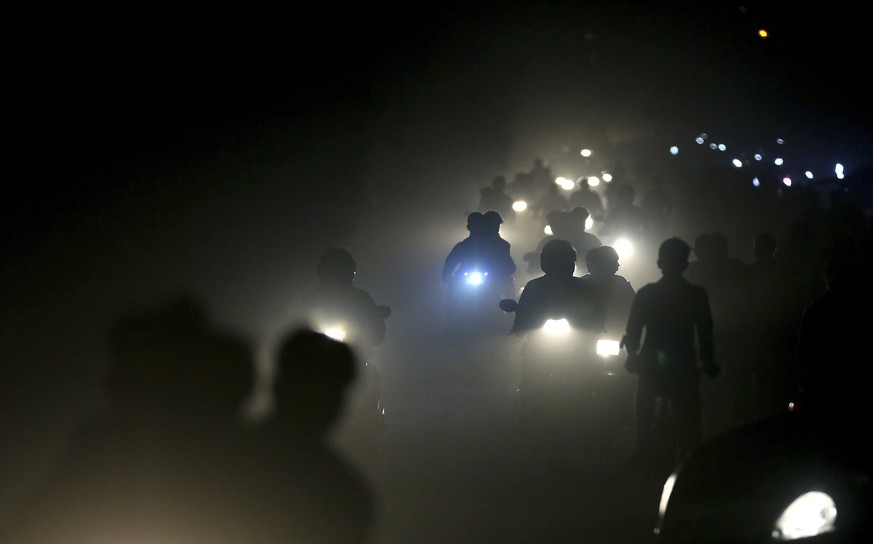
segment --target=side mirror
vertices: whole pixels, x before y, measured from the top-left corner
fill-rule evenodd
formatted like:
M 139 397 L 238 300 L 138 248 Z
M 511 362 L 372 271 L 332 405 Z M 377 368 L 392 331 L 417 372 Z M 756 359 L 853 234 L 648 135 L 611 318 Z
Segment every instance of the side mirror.
M 503 299 L 499 301 L 498 306 L 505 312 L 515 312 L 517 308 L 518 304 L 516 300 L 512 299 Z

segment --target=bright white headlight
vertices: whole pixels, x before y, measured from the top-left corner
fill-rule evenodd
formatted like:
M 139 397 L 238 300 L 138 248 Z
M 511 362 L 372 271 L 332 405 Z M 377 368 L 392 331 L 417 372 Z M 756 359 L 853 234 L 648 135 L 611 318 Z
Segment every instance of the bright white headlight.
M 545 322 L 543 329 L 546 333 L 553 334 L 562 334 L 566 333 L 570 331 L 570 327 L 569 322 L 565 319 L 550 319 Z
M 344 341 L 347 334 L 347 332 L 343 326 L 339 325 L 324 327 L 321 332 L 331 338 L 340 341 Z
M 617 356 L 620 352 L 620 343 L 618 340 L 598 339 L 597 341 L 596 348 L 597 354 L 604 357 L 609 356 Z
M 466 273 L 466 283 L 470 285 L 481 285 L 485 280 L 485 274 L 480 272 L 476 271 L 474 272 Z
M 812 491 L 803 494 L 796 498 L 782 513 L 776 523 L 772 532 L 772 537 L 779 541 L 787 541 L 810 537 L 830 532 L 834 530 L 837 513 L 836 505 L 832 498 L 824 492 Z

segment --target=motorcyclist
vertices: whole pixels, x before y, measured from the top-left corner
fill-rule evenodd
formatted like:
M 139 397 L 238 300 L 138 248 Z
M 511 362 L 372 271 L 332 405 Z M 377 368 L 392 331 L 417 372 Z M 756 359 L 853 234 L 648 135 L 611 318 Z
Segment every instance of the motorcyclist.
M 350 252 L 342 248 L 330 248 L 322 253 L 316 266 L 319 283 L 315 289 L 303 295 L 298 307 L 303 315 L 317 330 L 328 324 L 341 322 L 345 324 L 350 336 L 344 339 L 358 351 L 358 355 L 367 358 L 372 352 L 372 347 L 382 344 L 385 338 L 386 330 L 385 319 L 387 311 L 385 306 L 378 305 L 368 291 L 358 287 L 354 283 L 356 275 L 356 263 Z
M 596 314 L 598 320 L 596 328 L 605 332 L 622 335 L 628 318 L 635 294 L 635 290 L 625 277 L 617 274 L 619 267 L 619 254 L 613 246 L 601 246 L 589 250 L 584 258 L 589 272 L 582 277 L 581 281 L 588 285 L 597 309 Z
M 356 456 L 361 456 L 364 463 L 371 463 L 381 447 L 382 418 L 385 408 L 381 399 L 380 372 L 372 358 L 374 347 L 383 344 L 386 333 L 385 319 L 390 315 L 390 308 L 385 305 L 378 305 L 369 292 L 355 285 L 356 263 L 350 252 L 345 249 L 334 247 L 323 252 L 316 265 L 319 282 L 317 287 L 303 296 L 299 304 L 304 323 L 313 329 L 343 341 L 353 349 L 359 364 L 358 378 L 346 410 L 346 416 L 334 433 L 337 444 Z
M 585 260 L 589 273 L 583 276 L 580 281 L 588 286 L 588 296 L 594 306 L 595 321 L 593 328 L 601 333 L 601 338 L 609 340 L 618 340 L 623 334 L 635 295 L 635 291 L 628 280 L 617 273 L 620 265 L 618 252 L 611 246 L 600 246 L 588 251 Z M 611 462 L 617 433 L 620 427 L 633 424 L 633 406 L 634 384 L 630 375 L 607 368 L 599 377 L 598 390 L 602 399 L 598 421 L 598 453 L 602 462 Z
M 476 270 L 486 271 L 495 278 L 504 280 L 512 277 L 516 269 L 515 263 L 511 255 L 511 246 L 509 242 L 501 237 L 499 233 L 502 217 L 495 211 L 483 212 L 473 212 L 468 215 L 466 226 L 470 236 L 455 244 L 445 260 L 442 272 L 442 278 L 444 282 L 451 283 L 462 277 L 464 273 Z
M 586 287 L 574 273 L 576 262 L 576 252 L 571 243 L 563 239 L 552 239 L 545 244 L 540 253 L 540 266 L 544 274 L 527 282 L 524 287 L 519 298 L 512 327 L 510 333 L 520 336 L 532 330 L 542 327 L 548 319 L 558 315 L 565 317 L 571 325 L 583 328 L 590 328 L 593 322 L 593 309 L 586 299 Z
M 484 332 L 490 333 L 505 330 L 497 304 L 500 299 L 514 295 L 514 274 L 516 266 L 511 254 L 511 244 L 500 236 L 501 216 L 495 211 L 475 212 L 468 215 L 467 221 L 468 237 L 454 245 L 444 262 L 441 279 L 448 285 L 447 308 L 447 331 L 451 337 L 464 338 Z M 477 275 L 479 279 L 478 283 L 470 280 Z
M 593 327 L 596 322 L 586 285 L 574 273 L 576 262 L 576 252 L 571 243 L 563 239 L 552 239 L 545 244 L 540 254 L 540 265 L 544 275 L 527 282 L 515 307 L 515 315 L 510 334 L 523 337 L 521 376 L 518 396 L 520 423 L 528 453 L 537 462 L 563 462 L 578 458 L 586 445 L 586 436 L 593 413 L 588 402 L 592 397 L 586 388 L 591 384 L 591 366 L 585 364 L 585 352 L 590 350 Z M 570 328 L 570 335 L 552 336 L 546 330 L 547 321 L 565 319 Z

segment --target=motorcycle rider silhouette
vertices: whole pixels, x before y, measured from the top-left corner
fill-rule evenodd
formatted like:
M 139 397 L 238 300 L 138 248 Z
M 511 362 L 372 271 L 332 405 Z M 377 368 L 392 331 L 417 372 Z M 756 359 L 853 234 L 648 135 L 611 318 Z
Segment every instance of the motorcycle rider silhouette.
M 452 335 L 466 335 L 490 330 L 503 325 L 500 314 L 494 304 L 504 297 L 514 296 L 514 275 L 516 266 L 511 254 L 511 244 L 500 236 L 499 231 L 503 219 L 495 210 L 483 213 L 475 212 L 468 215 L 467 221 L 468 237 L 454 245 L 444 262 L 441 279 L 448 284 L 447 311 L 447 331 Z
M 585 258 L 589 273 L 581 277 L 581 281 L 587 285 L 589 295 L 594 304 L 594 315 L 596 320 L 591 328 L 601 331 L 601 341 L 608 341 L 615 352 L 620 352 L 619 344 L 624 332 L 635 294 L 635 290 L 626 278 L 617 274 L 619 267 L 619 255 L 616 249 L 611 246 L 602 246 L 589 250 Z M 604 406 L 608 406 L 600 417 L 600 455 L 602 460 L 607 462 L 612 459 L 616 433 L 620 427 L 633 424 L 633 399 L 635 385 L 631 375 L 620 368 L 615 360 L 616 368 L 604 367 L 598 391 L 602 396 Z
M 372 360 L 374 348 L 384 342 L 386 331 L 385 321 L 391 314 L 390 306 L 377 304 L 369 292 L 354 285 L 356 273 L 356 263 L 350 252 L 342 248 L 331 248 L 322 253 L 316 267 L 319 282 L 316 288 L 303 295 L 298 307 L 302 317 L 312 329 L 348 344 L 355 352 L 361 367 L 358 380 L 347 407 L 346 417 L 336 432 L 339 445 L 348 444 L 350 450 L 372 453 L 381 449 L 381 438 L 385 408 L 381 398 L 379 371 Z
M 590 287 L 578 277 L 573 275 L 576 262 L 576 251 L 568 240 L 554 239 L 544 245 L 540 255 L 540 262 L 544 275 L 527 282 L 517 303 L 511 299 L 501 301 L 500 308 L 516 313 L 510 334 L 524 337 L 520 386 L 518 390 L 519 425 L 530 455 L 539 461 L 549 458 L 559 461 L 598 456 L 602 396 L 598 394 L 600 376 L 604 369 L 595 352 L 600 330 Z

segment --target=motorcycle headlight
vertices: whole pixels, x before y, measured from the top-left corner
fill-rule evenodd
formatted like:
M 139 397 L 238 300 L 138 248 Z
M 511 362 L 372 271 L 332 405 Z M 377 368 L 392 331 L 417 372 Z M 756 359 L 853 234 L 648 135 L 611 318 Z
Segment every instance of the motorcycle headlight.
M 567 319 L 549 319 L 543 326 L 543 331 L 549 334 L 565 334 L 570 331 L 570 325 Z
M 775 524 L 772 533 L 773 539 L 779 541 L 788 541 L 820 535 L 834 530 L 837 513 L 836 505 L 833 499 L 826 493 L 818 491 L 810 491 L 799 496 L 782 512 Z
M 465 272 L 465 282 L 469 285 L 475 286 L 480 285 L 484 282 L 487 276 L 487 272 L 483 273 L 478 271 L 472 272 Z
M 598 339 L 596 345 L 596 350 L 597 354 L 603 357 L 616 356 L 620 354 L 620 343 L 618 340 L 602 339 Z
M 618 253 L 621 260 L 627 260 L 631 258 L 634 252 L 634 244 L 629 239 L 625 238 L 620 238 L 615 241 L 613 245 Z

